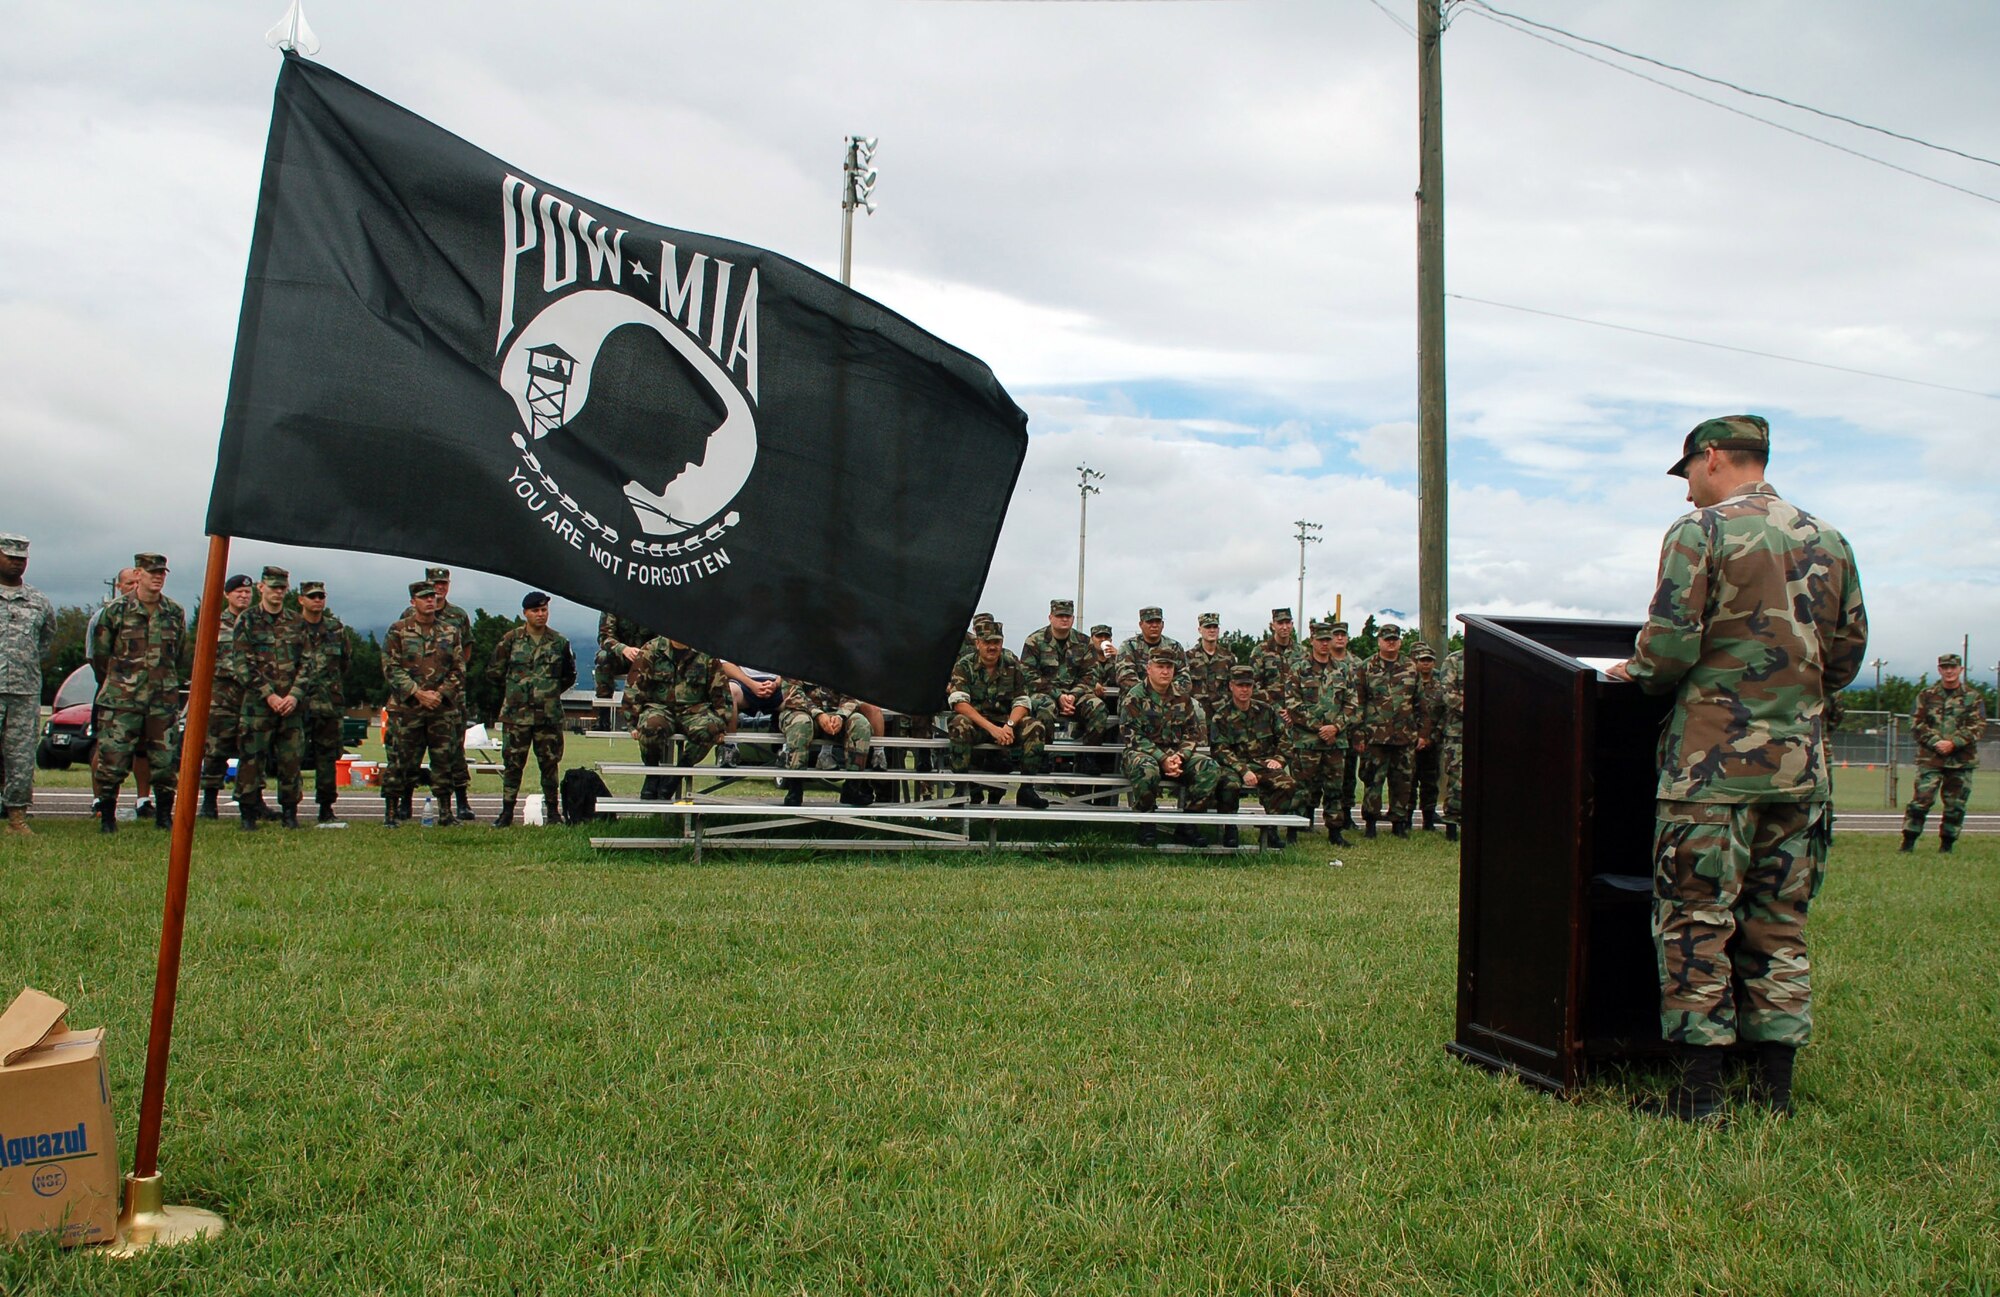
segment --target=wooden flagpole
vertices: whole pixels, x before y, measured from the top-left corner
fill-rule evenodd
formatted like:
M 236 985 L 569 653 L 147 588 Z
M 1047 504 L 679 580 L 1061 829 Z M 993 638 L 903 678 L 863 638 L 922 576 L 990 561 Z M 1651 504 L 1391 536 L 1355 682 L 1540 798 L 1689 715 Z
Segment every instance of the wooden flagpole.
M 225 1225 L 220 1215 L 197 1208 L 166 1205 L 157 1164 L 201 770 L 218 648 L 220 613 L 229 548 L 227 536 L 211 536 L 196 629 L 196 645 L 177 783 L 163 919 L 133 1171 L 127 1178 L 117 1240 L 109 1250 L 113 1256 L 130 1256 L 154 1246 L 183 1242 L 220 1233 Z

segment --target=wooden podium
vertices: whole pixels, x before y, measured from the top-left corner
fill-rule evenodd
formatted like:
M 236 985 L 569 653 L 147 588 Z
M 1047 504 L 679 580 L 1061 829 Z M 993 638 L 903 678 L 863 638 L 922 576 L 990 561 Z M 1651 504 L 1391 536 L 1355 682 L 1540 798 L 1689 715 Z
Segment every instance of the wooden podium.
M 1659 726 L 1672 701 L 1605 677 L 1579 658 L 1626 660 L 1641 627 L 1633 623 L 1465 615 L 1466 698 L 1457 1021 L 1450 1053 L 1562 1094 L 1573 1090 L 1590 1062 L 1661 1055 L 1659 988 L 1651 931 L 1651 865 Z

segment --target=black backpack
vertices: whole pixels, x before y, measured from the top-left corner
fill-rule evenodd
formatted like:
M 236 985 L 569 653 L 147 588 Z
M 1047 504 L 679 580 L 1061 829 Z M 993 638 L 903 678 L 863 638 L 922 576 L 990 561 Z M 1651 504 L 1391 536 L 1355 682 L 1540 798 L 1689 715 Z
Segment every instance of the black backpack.
M 598 816 L 596 806 L 599 798 L 610 796 L 610 790 L 601 777 L 594 769 L 583 767 L 569 769 L 563 776 L 560 787 L 560 822 L 569 825 L 578 825 L 597 818 L 614 819 L 612 815 Z

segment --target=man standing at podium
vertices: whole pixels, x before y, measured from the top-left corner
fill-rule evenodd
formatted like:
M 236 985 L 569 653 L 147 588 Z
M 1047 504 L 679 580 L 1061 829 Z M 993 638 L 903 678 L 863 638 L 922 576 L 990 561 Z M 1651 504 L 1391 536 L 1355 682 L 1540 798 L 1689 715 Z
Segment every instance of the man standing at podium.
M 1825 699 L 1854 679 L 1866 656 L 1866 617 L 1854 554 L 1840 532 L 1787 502 L 1764 479 L 1771 435 L 1763 417 L 1740 415 L 1708 420 L 1692 429 L 1670 474 L 1686 478 L 1693 510 L 1671 526 L 1663 542 L 1657 587 L 1632 658 L 1610 674 L 1676 697 L 1660 739 L 1654 862 L 1654 929 L 1662 986 L 1662 1034 L 1683 1052 L 1682 1080 L 1658 1111 L 1687 1121 L 1721 1121 L 1724 1050 L 1741 1040 L 1756 1045 L 1755 1097 L 1774 1113 L 1789 1113 L 1794 1055 L 1811 1035 L 1809 965 L 1803 933 L 1809 903 L 1821 884 L 1831 827 L 1830 783 L 1822 737 Z

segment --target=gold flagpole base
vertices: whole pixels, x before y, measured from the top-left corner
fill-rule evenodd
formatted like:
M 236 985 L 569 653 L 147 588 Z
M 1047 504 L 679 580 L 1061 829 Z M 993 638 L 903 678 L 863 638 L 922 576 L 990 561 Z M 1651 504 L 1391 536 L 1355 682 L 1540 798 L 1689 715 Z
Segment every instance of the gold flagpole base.
M 171 1246 L 219 1235 L 227 1225 L 220 1215 L 200 1208 L 165 1204 L 161 1175 L 146 1176 L 128 1175 L 125 1179 L 124 1207 L 118 1222 L 117 1239 L 106 1250 L 107 1255 L 122 1258 L 135 1256 L 156 1246 Z

